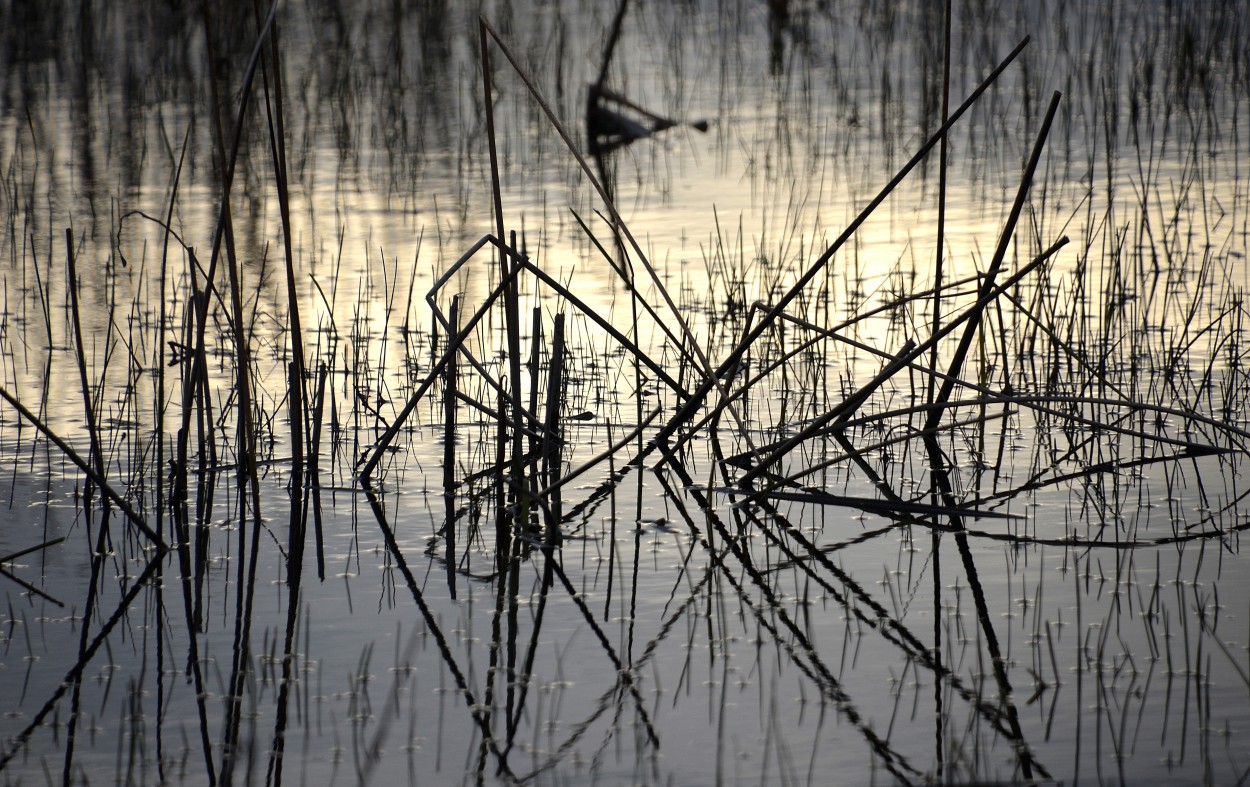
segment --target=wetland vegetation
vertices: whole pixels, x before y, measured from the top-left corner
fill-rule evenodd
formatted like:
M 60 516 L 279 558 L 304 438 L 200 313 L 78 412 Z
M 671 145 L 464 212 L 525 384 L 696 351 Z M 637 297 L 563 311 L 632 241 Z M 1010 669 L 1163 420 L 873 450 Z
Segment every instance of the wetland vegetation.
M 1242 556 L 1250 419 L 1245 293 L 1250 282 L 1250 29 L 1238 3 L 757 0 L 489 2 L 111 3 L 0 3 L 0 280 L 0 438 L 5 498 L 0 520 L 1 783 L 848 783 L 1246 783 L 1250 773 L 1250 574 Z

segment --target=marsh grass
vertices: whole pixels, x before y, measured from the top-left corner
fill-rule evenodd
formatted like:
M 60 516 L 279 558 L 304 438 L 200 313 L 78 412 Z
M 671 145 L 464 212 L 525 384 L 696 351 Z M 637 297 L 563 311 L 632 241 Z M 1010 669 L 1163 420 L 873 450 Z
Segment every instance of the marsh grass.
M 89 670 L 123 642 L 143 667 L 99 701 L 116 720 L 115 779 L 280 782 L 301 773 L 389 778 L 387 743 L 402 737 L 408 776 L 431 764 L 471 780 L 534 781 L 588 767 L 599 778 L 817 779 L 828 766 L 910 782 L 1009 779 L 1142 774 L 1141 736 L 1178 737 L 1176 774 L 1216 780 L 1245 770 L 1244 755 L 1214 766 L 1218 722 L 1237 718 L 1211 694 L 1246 684 L 1244 647 L 1225 641 L 1216 560 L 1235 565 L 1246 518 L 1238 481 L 1247 433 L 1244 322 L 1245 187 L 1217 200 L 1213 160 L 1231 149 L 1235 184 L 1243 138 L 1221 143 L 1220 101 L 1246 81 L 1234 31 L 1207 29 L 1195 10 L 1123 38 L 1119 16 L 1078 30 L 1104 37 L 1092 60 L 1048 103 L 1038 101 L 1025 41 L 1004 56 L 985 34 L 950 60 L 952 3 L 914 55 L 943 77 L 912 91 L 904 21 L 880 3 L 861 6 L 857 23 L 879 36 L 823 65 L 845 121 L 824 137 L 784 126 L 815 122 L 826 109 L 813 84 L 820 32 L 835 22 L 810 7 L 772 14 L 770 69 L 787 112 L 748 141 L 746 188 L 773 204 L 761 231 L 713 216 L 698 271 L 673 272 L 622 207 L 618 165 L 664 154 L 617 151 L 615 165 L 582 156 L 564 61 L 514 34 L 507 13 L 475 23 L 474 141 L 456 149 L 490 185 L 487 228 L 442 264 L 443 222 L 429 262 L 421 233 L 406 272 L 392 249 L 358 252 L 304 248 L 297 182 L 311 149 L 287 124 L 308 99 L 292 87 L 277 7 L 251 9 L 252 45 L 205 17 L 209 113 L 186 127 L 161 215 L 120 213 L 100 280 L 82 276 L 92 234 L 64 230 L 65 277 L 59 278 L 14 210 L 7 271 L 27 286 L 20 319 L 6 304 L 3 343 L 47 347 L 40 385 L 25 384 L 32 350 L 11 353 L 0 394 L 20 420 L 16 445 L 41 436 L 28 455 L 74 480 L 74 533 L 41 535 L 0 561 L 28 603 L 71 604 L 75 645 L 42 672 L 55 687 L 23 701 L 0 761 L 15 774 L 51 751 L 66 782 L 85 781 L 95 735 Z M 846 179 L 853 207 L 832 241 L 806 231 L 807 208 L 778 198 L 803 186 L 812 149 L 830 147 L 851 161 L 875 134 L 886 173 Z M 590 196 L 533 240 L 510 205 L 522 151 L 539 151 Z M 968 192 L 1000 207 L 994 250 L 948 261 L 952 142 L 975 157 Z M 202 253 L 175 230 L 192 134 L 211 138 L 216 215 Z M 355 628 L 333 648 L 312 643 L 339 621 L 314 602 L 351 620 L 373 604 L 415 623 L 383 689 L 375 684 L 373 632 Z M 936 216 L 885 269 L 871 261 L 869 231 L 927 193 L 936 172 Z M 390 178 L 416 181 L 402 105 L 376 106 Z M 23 578 L 18 562 L 82 542 L 86 585 Z M 742 69 L 749 7 L 725 15 L 723 70 Z M 710 726 L 714 739 L 696 764 L 664 762 L 676 740 Z M 359 167 L 348 130 L 362 105 L 345 99 L 337 121 L 345 168 Z M 160 237 L 160 261 L 110 251 L 149 230 Z M 8 614 L 7 649 L 20 628 L 31 665 L 39 653 L 25 608 Z M 711 130 L 730 141 L 740 95 L 724 94 Z M 1014 173 L 1015 200 L 995 200 L 981 167 Z M 700 100 L 678 79 L 658 91 L 686 117 Z M 852 101 L 851 62 L 863 56 L 874 104 Z M 578 245 L 594 267 L 547 265 L 560 241 Z M 1166 42 L 1176 48 L 1122 81 L 1116 71 Z M 1005 11 L 973 6 L 963 24 L 988 31 Z M 893 535 L 900 545 L 868 567 L 853 556 Z M 52 386 L 54 357 L 71 357 L 75 386 Z M 1090 42 L 1075 40 L 1045 51 L 1079 62 Z M 529 31 L 556 31 L 560 48 L 571 46 L 560 15 Z M 264 192 L 274 209 L 246 214 L 246 192 Z M 606 28 L 613 44 L 629 20 L 624 2 Z M 674 41 L 674 71 L 702 68 Z M 380 562 L 367 602 L 351 590 Z M 606 302 L 582 283 L 611 273 Z M 424 311 L 411 302 L 431 269 Z M 415 692 L 437 682 L 437 705 Z M 1135 161 L 1112 153 L 1127 137 Z

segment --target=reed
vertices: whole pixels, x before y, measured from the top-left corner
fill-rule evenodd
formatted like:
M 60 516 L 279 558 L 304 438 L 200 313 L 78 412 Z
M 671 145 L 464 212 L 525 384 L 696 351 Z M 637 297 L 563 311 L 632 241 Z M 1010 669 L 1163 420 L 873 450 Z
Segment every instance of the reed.
M 206 57 L 193 93 L 133 107 L 165 176 L 161 211 L 101 210 L 87 177 L 75 187 L 101 216 L 66 215 L 46 149 L 57 114 L 38 101 L 0 136 L 0 203 L 9 207 L 0 331 L 11 508 L 36 512 L 0 568 L 14 592 L 0 637 L 28 671 L 0 768 L 19 781 L 53 751 L 64 781 L 84 780 L 102 751 L 117 779 L 237 781 L 335 777 L 392 779 L 436 769 L 483 783 L 576 778 L 814 780 L 836 759 L 856 777 L 904 783 L 1142 777 L 1146 738 L 1178 779 L 1237 776 L 1246 763 L 1217 733 L 1232 716 L 1220 694 L 1247 684 L 1224 602 L 1235 593 L 1246 446 L 1243 132 L 1220 114 L 1244 115 L 1244 25 L 1220 3 L 1153 24 L 1112 8 L 1067 9 L 1083 23 L 1062 41 L 1037 9 L 946 3 L 944 16 L 869 5 L 726 4 L 712 26 L 700 8 L 574 5 L 487 18 L 421 4 L 315 18 L 324 64 L 304 67 L 309 20 L 270 8 L 204 9 L 189 53 Z M 609 151 L 574 129 L 586 109 L 573 85 L 583 64 L 598 95 L 668 131 Z M 686 198 L 707 205 L 705 224 L 676 237 L 663 214 Z M 702 168 L 743 166 L 739 194 L 706 192 Z M 394 679 L 370 685 L 380 643 L 393 631 Z M 89 76 L 65 100 L 94 128 Z M 123 202 L 145 200 L 153 165 L 139 162 Z M 1038 37 L 1000 57 L 1003 36 L 1036 26 Z M 304 573 L 312 521 L 319 583 Z M 677 117 L 716 117 L 702 137 Z M 66 268 L 49 263 L 65 226 Z M 370 626 L 413 614 L 418 628 Z M 66 24 L 91 31 L 88 6 Z M 361 31 L 386 22 L 385 46 Z

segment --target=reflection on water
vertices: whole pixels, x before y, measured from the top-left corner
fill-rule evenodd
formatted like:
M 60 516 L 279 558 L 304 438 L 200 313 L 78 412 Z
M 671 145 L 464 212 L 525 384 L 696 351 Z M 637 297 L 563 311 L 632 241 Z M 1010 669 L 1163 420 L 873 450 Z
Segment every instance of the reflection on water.
M 1033 39 L 950 131 L 945 189 L 936 146 L 835 251 L 821 256 L 942 123 L 945 26 L 941 3 L 747 1 L 617 5 L 597 3 L 343 3 L 284 4 L 259 51 L 267 10 L 248 4 L 15 3 L 0 9 L 0 215 L 4 215 L 0 441 L 6 460 L 0 638 L 5 780 L 95 782 L 361 781 L 779 783 L 1006 780 L 1236 783 L 1250 771 L 1242 735 L 1250 722 L 1242 466 L 1249 422 L 1243 370 L 1250 42 L 1236 4 L 953 4 L 949 110 L 954 111 L 1023 37 Z M 1063 94 L 1013 232 L 999 242 L 1055 89 Z M 535 84 L 578 151 L 593 152 L 586 107 L 611 111 L 585 172 L 525 83 Z M 489 37 L 491 105 L 483 101 L 480 9 L 525 73 Z M 601 178 L 623 222 L 618 225 L 588 176 Z

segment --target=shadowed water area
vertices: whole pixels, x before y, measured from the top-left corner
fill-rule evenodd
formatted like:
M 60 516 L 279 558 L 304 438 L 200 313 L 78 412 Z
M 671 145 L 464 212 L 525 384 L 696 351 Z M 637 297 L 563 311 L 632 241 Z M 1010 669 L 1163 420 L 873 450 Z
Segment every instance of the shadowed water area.
M 617 784 L 1244 783 L 1250 770 L 1250 571 L 1239 547 L 1250 522 L 1247 249 L 1250 232 L 1250 28 L 1238 2 L 978 3 L 942 3 L 851 0 L 612 2 L 67 3 L 0 3 L 0 590 L 0 783 Z

